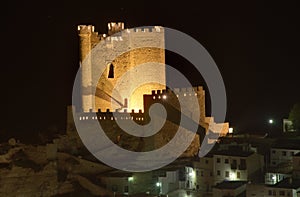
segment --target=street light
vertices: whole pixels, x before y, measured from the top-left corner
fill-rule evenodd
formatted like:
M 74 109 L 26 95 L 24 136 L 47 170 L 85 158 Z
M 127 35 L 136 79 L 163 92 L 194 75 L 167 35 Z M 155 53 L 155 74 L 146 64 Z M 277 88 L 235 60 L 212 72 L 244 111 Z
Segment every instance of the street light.
M 274 123 L 273 119 L 269 119 L 269 124 L 273 124 Z

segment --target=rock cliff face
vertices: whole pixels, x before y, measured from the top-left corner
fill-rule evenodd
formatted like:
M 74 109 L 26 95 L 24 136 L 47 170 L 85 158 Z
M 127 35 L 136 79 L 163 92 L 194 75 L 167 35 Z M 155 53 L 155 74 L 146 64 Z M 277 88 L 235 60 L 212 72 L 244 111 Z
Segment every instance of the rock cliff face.
M 61 143 L 67 142 L 66 136 L 53 141 L 56 143 L 37 146 L 20 144 L 16 144 L 13 146 L 5 144 L 0 145 L 1 155 L 2 160 L 0 162 L 0 196 L 6 196 L 10 197 L 21 196 L 27 197 L 42 196 L 52 196 L 80 191 L 82 195 L 86 194 L 100 196 L 112 196 L 111 192 L 94 183 L 89 178 L 83 177 L 86 176 L 91 177 L 111 170 L 113 169 L 98 162 L 92 162 L 70 154 L 69 153 L 57 152 L 57 150 L 61 151 L 64 147 L 67 151 L 72 147 L 73 143 L 57 146 Z
M 57 194 L 58 187 L 56 163 L 55 162 L 51 162 L 44 167 L 44 168 L 39 171 L 35 171 L 34 169 L 30 168 L 26 168 L 13 165 L 10 169 L 8 168 L 1 168 L 0 171 L 1 178 L 0 179 L 0 196 L 22 196 L 26 197 L 26 196 L 30 197 L 35 196 L 52 196 Z

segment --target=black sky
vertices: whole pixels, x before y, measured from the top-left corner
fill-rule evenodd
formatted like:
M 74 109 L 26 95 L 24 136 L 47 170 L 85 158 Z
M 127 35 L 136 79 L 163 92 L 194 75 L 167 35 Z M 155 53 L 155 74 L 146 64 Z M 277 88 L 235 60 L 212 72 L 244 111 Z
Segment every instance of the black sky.
M 136 1 L 112 1 L 108 2 L 98 1 L 89 1 L 83 2 L 67 1 L 6 1 L 1 7 L 2 29 L 1 33 L 2 57 L 1 68 L 2 102 L 1 122 L 0 129 L 8 132 L 29 133 L 43 130 L 51 125 L 55 125 L 62 130 L 65 124 L 66 106 L 71 103 L 71 90 L 74 78 L 78 68 L 78 47 L 77 24 L 94 24 L 97 31 L 105 33 L 107 21 L 124 21 L 127 27 L 134 27 L 148 25 L 160 25 L 177 29 L 195 38 L 207 49 L 216 62 L 224 79 L 227 92 L 228 106 L 227 119 L 236 130 L 253 132 L 264 131 L 267 127 L 266 123 L 268 118 L 274 118 L 276 122 L 281 122 L 282 118 L 287 117 L 290 109 L 294 103 L 300 100 L 300 93 L 299 88 L 300 82 L 299 71 L 299 7 L 295 1 L 281 1 L 277 3 L 270 1 L 241 1 L 237 2 L 213 1 Z M 180 70 L 185 71 L 195 85 L 200 85 L 196 75 L 189 75 L 191 68 L 187 65 L 172 65 Z

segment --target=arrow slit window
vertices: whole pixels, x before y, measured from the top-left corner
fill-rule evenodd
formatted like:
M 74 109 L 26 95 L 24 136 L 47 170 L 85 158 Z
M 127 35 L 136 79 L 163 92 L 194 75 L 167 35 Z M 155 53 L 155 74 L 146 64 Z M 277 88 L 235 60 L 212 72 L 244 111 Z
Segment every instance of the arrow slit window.
M 114 66 L 111 62 L 108 67 L 109 67 L 108 70 L 109 68 L 108 74 L 108 78 L 114 78 Z

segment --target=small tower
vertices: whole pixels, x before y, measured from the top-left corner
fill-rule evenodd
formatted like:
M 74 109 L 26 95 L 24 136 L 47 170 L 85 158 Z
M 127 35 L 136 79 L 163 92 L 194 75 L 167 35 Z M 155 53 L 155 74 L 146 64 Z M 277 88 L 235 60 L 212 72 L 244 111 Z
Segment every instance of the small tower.
M 95 27 L 91 25 L 79 25 L 78 28 L 79 41 L 80 49 L 80 60 L 79 58 L 81 68 L 82 76 L 81 80 L 82 82 L 82 105 L 83 111 L 87 112 L 91 109 L 94 109 L 94 96 L 92 92 L 92 69 L 91 62 L 86 62 L 83 66 L 82 62 L 88 60 L 85 60 L 88 55 L 95 46 L 100 42 L 101 38 L 95 30 Z
M 109 24 L 108 22 L 108 35 L 110 36 L 114 34 L 123 30 L 124 30 L 124 23 L 122 22 L 117 22 L 119 23 L 114 22 L 110 22 Z

